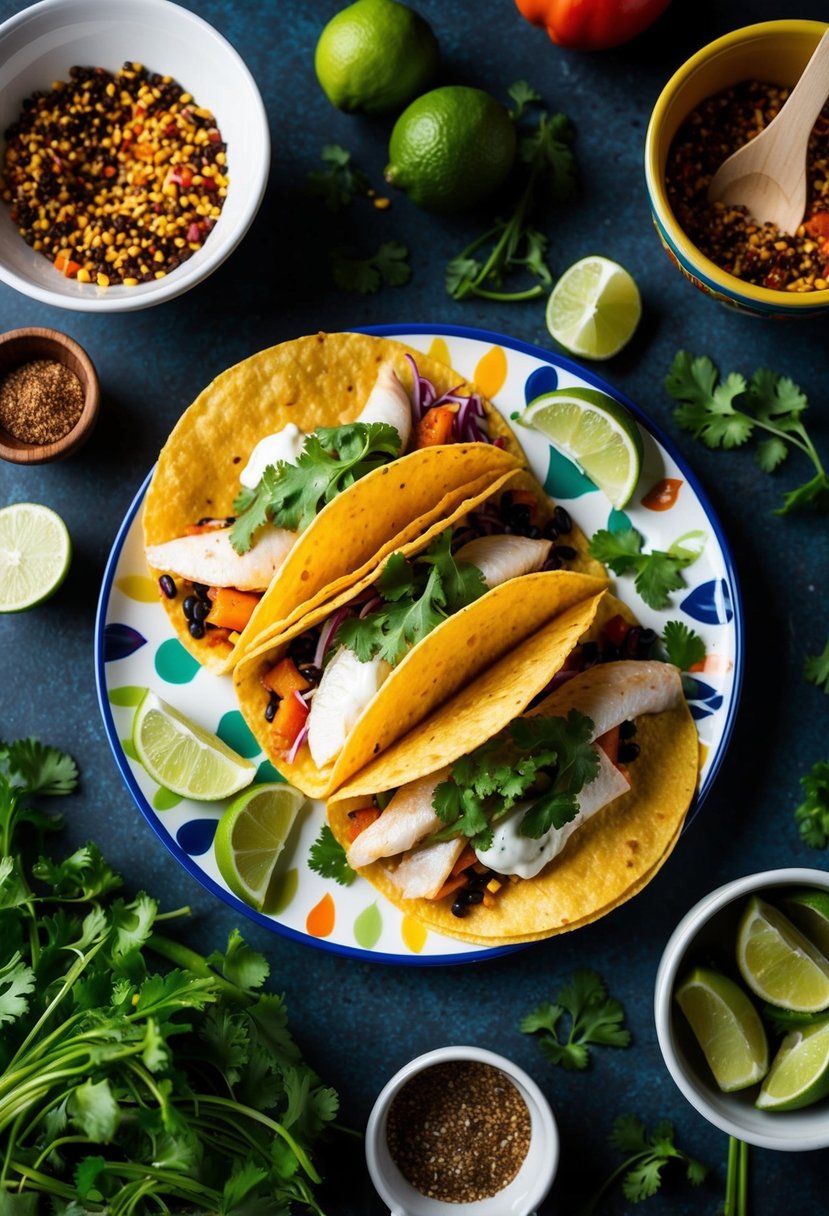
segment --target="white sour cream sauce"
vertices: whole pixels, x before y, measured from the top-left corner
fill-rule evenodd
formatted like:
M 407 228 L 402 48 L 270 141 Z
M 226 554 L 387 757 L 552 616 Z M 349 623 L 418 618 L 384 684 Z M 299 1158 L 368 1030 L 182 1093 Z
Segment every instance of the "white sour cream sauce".
M 255 489 L 261 479 L 267 465 L 276 465 L 280 460 L 290 464 L 295 464 L 304 447 L 306 434 L 293 423 L 288 423 L 282 429 L 259 440 L 252 452 L 245 467 L 240 476 L 240 482 L 245 488 Z
M 488 850 L 475 849 L 478 859 L 485 865 L 498 873 L 529 878 L 534 877 L 561 849 L 564 829 L 552 829 L 541 837 L 536 839 L 524 836 L 519 833 L 520 824 L 526 811 L 533 805 L 533 800 L 518 804 L 494 829 L 492 845 Z

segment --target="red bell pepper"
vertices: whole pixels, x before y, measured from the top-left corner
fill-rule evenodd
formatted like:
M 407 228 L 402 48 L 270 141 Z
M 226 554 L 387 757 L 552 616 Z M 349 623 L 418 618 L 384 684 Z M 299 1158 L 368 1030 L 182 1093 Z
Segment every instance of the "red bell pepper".
M 664 10 L 671 0 L 515 0 L 518 9 L 530 23 L 546 28 L 551 39 L 560 46 L 581 50 L 599 50 L 615 46 L 634 38 L 650 25 Z

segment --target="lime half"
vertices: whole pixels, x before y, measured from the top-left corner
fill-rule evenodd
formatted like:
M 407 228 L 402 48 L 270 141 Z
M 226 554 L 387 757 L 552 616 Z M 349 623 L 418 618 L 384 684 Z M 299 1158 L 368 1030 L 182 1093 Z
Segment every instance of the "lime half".
M 768 1072 L 768 1043 L 760 1016 L 748 996 L 734 981 L 718 972 L 707 968 L 696 968 L 677 989 L 675 998 L 690 1024 L 720 1089 L 726 1092 L 741 1090 L 761 1080 Z
M 780 900 L 782 909 L 807 938 L 829 959 L 829 891 L 818 889 L 806 889 L 792 892 Z
M 594 389 L 576 387 L 550 391 L 533 400 L 519 418 L 521 424 L 532 427 L 544 434 L 553 445 L 576 463 L 591 480 L 604 492 L 614 507 L 621 509 L 631 500 L 638 481 L 643 455 L 642 439 L 636 422 L 628 410 L 605 393 Z
M 153 779 L 166 788 L 184 797 L 199 800 L 218 800 L 231 796 L 252 782 L 256 772 L 256 765 L 236 753 L 214 734 L 188 719 L 149 690 L 137 708 L 133 725 L 132 742 L 139 760 Z
M 784 1009 L 799 1012 L 818 1012 L 829 1007 L 829 962 L 811 942 L 780 911 L 755 896 L 749 902 L 740 920 L 737 942 L 737 963 L 743 979 L 757 996 Z
M 783 1040 L 756 1101 L 756 1106 L 763 1110 L 792 1110 L 811 1105 L 829 1094 L 829 1018 L 809 1026 L 790 1032 Z
M 61 518 L 47 506 L 30 503 L 15 503 L 0 510 L 0 612 L 14 612 L 26 610 L 41 602 L 55 592 L 65 577 L 71 562 L 72 549 L 69 533 Z
M 564 272 L 554 287 L 548 302 L 546 316 L 548 330 L 554 339 L 570 353 L 598 360 L 607 359 L 619 352 L 633 335 L 641 316 L 641 300 L 638 288 L 630 273 L 617 263 L 602 256 L 589 256 L 577 262 Z
M 215 858 L 220 873 L 230 889 L 244 901 L 258 910 L 267 910 L 267 897 L 279 856 L 299 811 L 307 800 L 299 790 L 283 783 L 259 785 L 239 795 L 224 812 L 219 822 L 214 841 Z

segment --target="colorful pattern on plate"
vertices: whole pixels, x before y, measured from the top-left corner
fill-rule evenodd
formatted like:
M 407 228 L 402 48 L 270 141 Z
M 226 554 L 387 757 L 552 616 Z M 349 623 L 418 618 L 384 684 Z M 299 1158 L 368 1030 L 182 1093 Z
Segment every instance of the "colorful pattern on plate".
M 222 805 L 191 803 L 155 785 L 137 760 L 129 740 L 135 708 L 148 686 L 252 760 L 261 759 L 255 780 L 264 782 L 282 779 L 260 750 L 234 703 L 231 679 L 206 673 L 170 634 L 166 617 L 145 571 L 140 516 L 146 483 L 136 498 L 113 547 L 101 595 L 96 632 L 99 695 L 107 733 L 128 788 L 157 836 L 195 878 L 245 915 L 285 935 L 346 955 L 423 965 L 491 957 L 505 950 L 468 945 L 433 933 L 378 898 L 373 888 L 359 877 L 350 887 L 340 887 L 309 870 L 307 857 L 325 816 L 322 804 L 309 803 L 300 816 L 283 853 L 282 880 L 269 917 L 252 911 L 226 889 L 214 861 L 212 843 Z M 532 468 L 550 494 L 570 508 L 585 532 L 634 526 L 643 534 L 646 549 L 666 548 L 678 540 L 700 553 L 685 573 L 687 585 L 665 612 L 654 612 L 640 601 L 629 578 L 618 579 L 618 589 L 646 625 L 661 632 L 667 619 L 683 620 L 704 638 L 707 656 L 685 680 L 687 696 L 700 733 L 700 793 L 694 813 L 707 792 L 724 754 L 739 693 L 742 668 L 742 617 L 732 564 L 721 532 L 692 476 L 671 452 L 669 443 L 625 400 L 640 422 L 645 449 L 640 488 L 624 512 L 614 511 L 590 480 L 534 431 L 520 429 L 520 438 Z M 370 331 L 398 338 L 446 362 L 476 381 L 506 417 L 515 420 L 526 403 L 548 389 L 588 384 L 620 397 L 608 385 L 566 359 L 497 335 L 470 330 L 381 328 Z

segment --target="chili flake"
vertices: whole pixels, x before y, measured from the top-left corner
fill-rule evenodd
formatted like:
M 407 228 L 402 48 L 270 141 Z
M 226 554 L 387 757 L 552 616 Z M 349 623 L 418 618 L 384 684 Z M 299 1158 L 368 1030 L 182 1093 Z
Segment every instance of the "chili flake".
M 40 445 L 56 442 L 71 431 L 80 418 L 84 402 L 84 392 L 78 376 L 68 367 L 58 361 L 39 359 L 25 363 L 5 375 L 0 383 L 0 423 L 10 435 L 23 442 Z
M 469 1203 L 496 1195 L 514 1179 L 525 1159 L 530 1145 L 531 1121 L 527 1105 L 512 1081 L 496 1067 L 476 1061 L 456 1060 L 434 1065 L 413 1076 L 396 1095 L 389 1109 L 386 1133 L 390 1155 L 410 1184 L 424 1196 L 444 1202 Z
M 680 127 L 670 149 L 665 174 L 668 197 L 679 224 L 702 253 L 727 272 L 747 282 L 775 290 L 802 293 L 829 288 L 829 106 L 825 107 L 815 123 L 808 145 L 807 164 L 808 195 L 804 221 L 793 236 L 782 232 L 774 224 L 758 222 L 743 207 L 708 201 L 707 189 L 714 174 L 727 157 L 766 128 L 782 107 L 791 90 L 766 82 L 747 80 L 705 100 L 691 112 Z
M 22 238 L 66 276 L 102 287 L 115 283 L 131 286 L 163 277 L 202 247 L 220 214 L 228 186 L 226 148 L 211 111 L 199 106 L 171 77 L 150 73 L 142 64 L 127 62 L 115 75 L 101 67 L 72 67 L 69 82 L 56 81 L 49 92 L 36 92 L 24 102 L 20 118 L 6 131 L 1 189 Z

